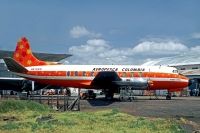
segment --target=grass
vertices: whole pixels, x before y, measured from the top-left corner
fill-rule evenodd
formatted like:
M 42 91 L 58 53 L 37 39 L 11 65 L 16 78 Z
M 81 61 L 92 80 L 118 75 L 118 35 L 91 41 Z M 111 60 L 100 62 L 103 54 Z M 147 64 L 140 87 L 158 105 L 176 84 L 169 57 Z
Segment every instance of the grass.
M 6 101 L 1 101 L 0 104 L 0 113 L 12 112 L 13 111 L 18 111 L 20 112 L 29 110 L 33 111 L 37 111 L 42 112 L 47 111 L 49 110 L 48 106 L 45 106 L 36 102 L 31 101 L 27 100 L 4 100 Z
M 4 101 L 0 103 L 0 133 L 15 132 L 46 132 L 63 133 L 61 132 L 77 133 L 81 132 L 82 133 L 117 133 L 152 133 L 150 132 L 175 133 L 184 132 L 176 121 L 168 119 L 147 118 L 143 117 L 137 117 L 122 113 L 117 109 L 93 112 L 55 112 L 51 110 L 47 107 L 34 102 L 22 101 Z M 5 106 L 9 106 L 10 108 L 6 107 L 6 110 L 1 108 Z M 45 117 L 45 120 L 40 119 Z M 4 120 L 6 117 L 8 120 Z M 18 107 L 24 108 L 22 109 Z M 15 104 L 11 103 L 14 102 Z

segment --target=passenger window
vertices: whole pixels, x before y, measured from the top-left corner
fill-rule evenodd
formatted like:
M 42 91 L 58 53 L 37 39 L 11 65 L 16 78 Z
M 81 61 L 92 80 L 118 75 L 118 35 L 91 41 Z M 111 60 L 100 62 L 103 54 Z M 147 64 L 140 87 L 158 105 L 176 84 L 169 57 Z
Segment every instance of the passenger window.
M 142 72 L 140 72 L 138 73 L 139 77 L 142 77 L 143 76 Z
M 173 70 L 173 73 L 178 73 L 178 71 L 177 70 Z
M 132 71 L 130 76 L 133 77 L 134 77 L 134 73 Z
M 67 76 L 70 76 L 70 71 L 67 71 Z
M 123 72 L 123 75 L 121 76 L 126 77 L 126 72 Z
M 75 72 L 75 76 L 78 76 L 78 72 L 76 70 Z
M 84 70 L 83 72 L 83 76 L 86 76 L 86 72 Z
M 94 76 L 94 72 L 91 72 L 90 75 L 91 76 L 93 77 Z

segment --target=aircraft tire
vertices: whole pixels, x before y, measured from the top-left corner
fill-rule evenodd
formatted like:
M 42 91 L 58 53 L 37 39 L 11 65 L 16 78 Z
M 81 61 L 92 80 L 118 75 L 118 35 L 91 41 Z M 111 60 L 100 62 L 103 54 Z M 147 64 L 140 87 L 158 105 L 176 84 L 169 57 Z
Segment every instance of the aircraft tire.
M 171 100 L 171 96 L 169 95 L 167 95 L 166 98 L 166 100 Z
M 112 92 L 108 92 L 105 94 L 105 98 L 108 100 L 112 100 L 114 96 L 114 93 Z

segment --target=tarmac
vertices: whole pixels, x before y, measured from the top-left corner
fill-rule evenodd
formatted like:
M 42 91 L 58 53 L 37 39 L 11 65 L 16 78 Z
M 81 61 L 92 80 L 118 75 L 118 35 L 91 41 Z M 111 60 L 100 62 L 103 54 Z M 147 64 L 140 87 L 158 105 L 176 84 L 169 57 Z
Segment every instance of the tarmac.
M 191 132 L 199 130 L 200 132 L 200 97 L 172 97 L 172 100 L 165 100 L 165 97 L 158 97 L 158 98 L 146 96 L 136 96 L 134 100 L 130 102 L 128 101 L 119 101 L 119 99 L 115 97 L 115 99 L 111 101 L 107 100 L 104 100 L 102 96 L 98 97 L 96 98 L 98 99 L 92 100 L 81 100 L 81 111 L 93 111 L 98 110 L 111 109 L 116 108 L 123 112 L 136 116 L 151 117 L 168 118 L 176 120 L 176 119 L 179 120 L 183 118 L 185 121 L 182 125 L 186 132 Z

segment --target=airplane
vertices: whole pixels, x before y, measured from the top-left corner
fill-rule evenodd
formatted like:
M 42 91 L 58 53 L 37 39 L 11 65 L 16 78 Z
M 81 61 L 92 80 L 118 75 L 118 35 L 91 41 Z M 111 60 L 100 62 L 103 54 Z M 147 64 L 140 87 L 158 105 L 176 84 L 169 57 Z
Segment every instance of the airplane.
M 48 62 L 37 59 L 32 53 L 29 41 L 23 36 L 17 43 L 16 49 L 14 53 L 13 58 L 9 57 L 4 58 L 4 62 L 6 63 L 8 70 L 19 76 L 42 84 L 46 84 L 58 86 L 79 88 L 94 89 L 100 89 L 104 90 L 106 99 L 112 99 L 115 93 L 119 93 L 120 88 L 124 87 L 128 87 L 135 90 L 167 90 L 169 92 L 165 99 L 171 99 L 170 93 L 176 91 L 180 91 L 184 88 L 190 85 L 190 80 L 186 77 L 178 73 L 177 69 L 173 67 L 161 66 L 150 66 L 128 65 L 67 65 L 61 64 L 57 62 Z

